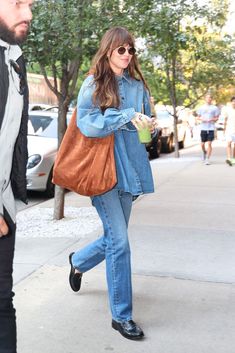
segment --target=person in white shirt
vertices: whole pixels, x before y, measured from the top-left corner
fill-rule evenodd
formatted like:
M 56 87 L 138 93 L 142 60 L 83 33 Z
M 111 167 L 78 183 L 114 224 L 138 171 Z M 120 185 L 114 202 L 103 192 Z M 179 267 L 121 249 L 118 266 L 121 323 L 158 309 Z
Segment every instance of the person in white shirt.
M 231 99 L 231 105 L 230 105 L 225 109 L 223 114 L 224 118 L 224 132 L 227 144 L 226 153 L 227 151 L 227 156 L 226 163 L 231 166 L 234 164 L 234 160 L 232 157 L 234 156 L 235 144 L 235 97 L 234 95 Z M 232 143 L 233 145 L 233 154 L 232 151 Z
M 206 94 L 205 99 L 205 104 L 200 107 L 197 111 L 198 118 L 201 122 L 201 146 L 203 154 L 203 161 L 204 159 L 206 165 L 210 164 L 209 158 L 210 159 L 212 151 L 212 142 L 214 139 L 215 123 L 218 119 L 219 115 L 219 110 L 216 106 L 211 103 L 213 99 L 211 94 Z M 207 150 L 205 145 L 207 142 Z

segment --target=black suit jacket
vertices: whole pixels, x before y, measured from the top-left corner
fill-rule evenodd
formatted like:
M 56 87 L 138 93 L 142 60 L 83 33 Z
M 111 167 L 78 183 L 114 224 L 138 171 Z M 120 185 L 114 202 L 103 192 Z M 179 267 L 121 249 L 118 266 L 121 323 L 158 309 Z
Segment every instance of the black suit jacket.
M 26 178 L 26 167 L 28 158 L 27 143 L 27 136 L 28 114 L 28 89 L 26 77 L 26 72 L 25 63 L 22 55 L 17 61 L 21 69 L 21 71 L 25 77 L 26 87 L 24 95 L 24 101 L 20 128 L 19 133 L 17 139 L 15 143 L 13 158 L 11 174 L 11 183 L 13 192 L 15 197 L 21 200 L 27 204 Z M 3 116 L 0 120 L 0 130 L 1 128 Z M 1 104 L 6 104 L 6 102 L 1 102 Z
M 27 186 L 26 177 L 26 169 L 28 157 L 27 142 L 28 120 L 28 111 L 29 95 L 27 83 L 26 74 L 25 61 L 22 55 L 17 61 L 25 78 L 26 87 L 24 95 L 24 101 L 21 122 L 19 133 L 15 145 L 13 157 L 13 161 L 11 175 L 11 183 L 13 192 L 15 197 L 26 203 L 27 203 L 27 195 L 26 184 Z

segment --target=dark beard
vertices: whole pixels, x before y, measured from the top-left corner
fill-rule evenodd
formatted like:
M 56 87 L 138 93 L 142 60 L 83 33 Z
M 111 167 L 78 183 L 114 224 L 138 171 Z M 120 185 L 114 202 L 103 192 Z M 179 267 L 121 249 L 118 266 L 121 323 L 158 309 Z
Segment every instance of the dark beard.
M 1 39 L 9 44 L 14 45 L 18 45 L 23 43 L 27 37 L 28 33 L 23 34 L 19 37 L 16 36 L 14 32 L 10 30 L 2 20 L 1 18 L 0 20 L 0 37 Z

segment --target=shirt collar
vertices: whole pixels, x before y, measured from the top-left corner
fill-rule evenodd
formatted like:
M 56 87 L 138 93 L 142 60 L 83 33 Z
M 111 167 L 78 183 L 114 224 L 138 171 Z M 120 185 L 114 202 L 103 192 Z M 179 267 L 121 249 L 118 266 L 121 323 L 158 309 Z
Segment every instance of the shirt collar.
M 7 49 L 11 46 L 0 38 L 0 45 L 1 47 L 5 47 Z
M 8 52 L 9 59 L 11 59 L 15 61 L 22 55 L 22 51 L 20 47 L 17 45 L 11 45 L 8 43 L 4 41 L 0 38 L 0 46 L 1 46 L 6 48 L 6 52 Z
M 131 78 L 127 69 L 125 69 L 123 75 L 121 76 L 117 76 L 116 74 L 116 79 L 119 81 L 124 80 L 122 79 L 126 80 L 130 85 L 132 82 Z

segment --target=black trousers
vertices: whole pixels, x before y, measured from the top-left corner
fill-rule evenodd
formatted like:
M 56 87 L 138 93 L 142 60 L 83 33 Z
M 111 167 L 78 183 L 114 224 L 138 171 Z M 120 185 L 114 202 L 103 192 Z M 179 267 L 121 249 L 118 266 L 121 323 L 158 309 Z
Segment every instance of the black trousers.
M 15 310 L 13 306 L 13 299 L 14 293 L 12 292 L 13 282 L 12 274 L 13 270 L 13 263 L 15 243 L 15 235 L 16 227 L 9 216 L 5 209 L 4 211 L 4 217 L 10 229 L 8 235 L 0 238 L 0 353 L 16 353 L 16 319 Z

